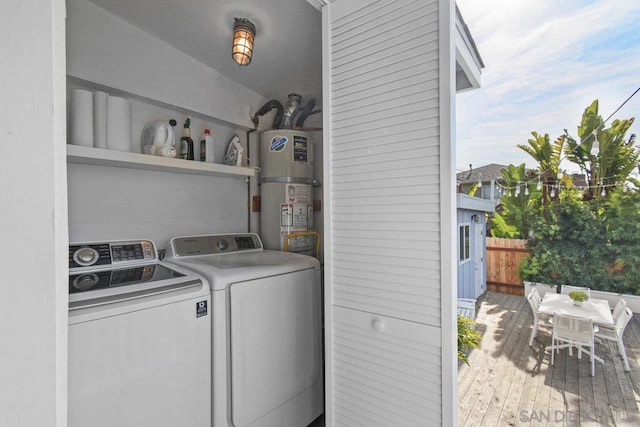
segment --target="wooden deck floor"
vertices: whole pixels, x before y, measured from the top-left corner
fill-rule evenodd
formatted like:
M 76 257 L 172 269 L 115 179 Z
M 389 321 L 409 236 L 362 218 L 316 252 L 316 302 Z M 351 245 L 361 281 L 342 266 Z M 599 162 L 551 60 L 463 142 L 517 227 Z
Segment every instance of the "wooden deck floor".
M 604 365 L 596 361 L 594 378 L 590 376 L 589 358 L 584 356 L 578 361 L 575 350 L 571 357 L 565 348 L 556 356 L 555 365 L 551 365 L 549 352 L 543 348 L 550 344 L 550 332 L 540 331 L 532 347 L 527 346 L 532 322 L 531 311 L 525 297 L 487 293 L 480 304 L 477 317 L 478 329 L 483 335 L 481 347 L 470 352 L 470 366 L 463 365 L 458 369 L 459 426 L 521 426 L 525 425 L 576 426 L 640 426 L 640 316 L 636 314 L 625 330 L 624 341 L 632 372 L 625 372 L 622 360 L 615 343 L 596 343 L 596 354 L 604 359 Z

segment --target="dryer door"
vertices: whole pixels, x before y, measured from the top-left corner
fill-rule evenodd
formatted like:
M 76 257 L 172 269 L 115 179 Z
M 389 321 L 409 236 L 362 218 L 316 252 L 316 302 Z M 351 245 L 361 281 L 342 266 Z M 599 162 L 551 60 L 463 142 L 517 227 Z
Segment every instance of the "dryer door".
M 314 269 L 300 271 L 230 285 L 231 371 L 232 421 L 237 427 L 249 425 L 311 387 L 321 378 L 321 345 L 320 292 Z M 282 415 L 289 419 L 292 414 Z

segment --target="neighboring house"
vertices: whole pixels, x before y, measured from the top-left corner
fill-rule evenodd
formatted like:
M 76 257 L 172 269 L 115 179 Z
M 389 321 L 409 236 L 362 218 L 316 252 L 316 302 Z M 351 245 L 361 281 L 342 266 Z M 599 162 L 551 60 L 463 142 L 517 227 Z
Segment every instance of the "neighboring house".
M 456 178 L 458 192 L 466 194 L 476 185 L 481 184 L 476 190 L 474 196 L 488 200 L 493 200 L 496 204 L 502 193 L 502 187 L 495 184 L 504 184 L 504 180 L 501 171 L 509 166 L 496 164 L 491 164 L 484 166 L 473 169 L 471 164 L 469 170 L 457 173 Z
M 486 222 L 487 214 L 494 212 L 494 204 L 490 201 L 460 193 L 457 193 L 458 256 L 458 278 L 457 282 L 458 298 L 470 299 L 474 300 L 486 292 Z
M 586 179 L 586 177 L 584 173 L 574 173 L 570 175 L 573 181 L 573 185 L 578 188 L 585 187 L 588 185 Z

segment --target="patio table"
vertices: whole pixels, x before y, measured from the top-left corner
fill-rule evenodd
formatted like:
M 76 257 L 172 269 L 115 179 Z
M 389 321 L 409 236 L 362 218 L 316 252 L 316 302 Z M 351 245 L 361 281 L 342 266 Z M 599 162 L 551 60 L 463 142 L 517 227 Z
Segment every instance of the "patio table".
M 614 327 L 614 321 L 607 300 L 597 299 L 591 298 L 578 306 L 574 304 L 573 300 L 569 296 L 564 294 L 546 293 L 538 309 L 539 313 L 552 316 L 557 313 L 560 314 L 591 319 L 595 325 L 599 325 L 609 327 Z M 595 359 L 603 364 L 603 359 L 594 354 Z M 557 348 L 571 347 L 569 344 Z M 581 350 L 583 352 L 590 354 L 587 351 Z M 544 349 L 549 350 L 551 346 Z
M 588 301 L 583 302 L 581 306 L 576 306 L 568 295 L 552 293 L 546 293 L 538 309 L 539 313 L 552 316 L 556 313 L 560 314 L 586 318 L 591 318 L 594 324 L 612 328 L 615 324 L 610 310 L 608 300 L 590 298 Z

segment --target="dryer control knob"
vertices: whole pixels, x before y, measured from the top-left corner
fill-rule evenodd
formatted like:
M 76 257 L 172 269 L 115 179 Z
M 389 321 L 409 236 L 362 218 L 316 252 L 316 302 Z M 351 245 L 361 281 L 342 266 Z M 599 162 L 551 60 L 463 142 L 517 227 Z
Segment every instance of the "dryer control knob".
M 222 251 L 223 251 L 227 249 L 229 245 L 228 241 L 225 239 L 219 239 L 216 244 L 218 249 Z
M 97 261 L 99 257 L 99 253 L 94 249 L 89 247 L 84 247 L 86 248 L 81 248 L 76 251 L 73 255 L 73 259 L 78 265 L 83 266 L 89 266 L 93 264 Z

